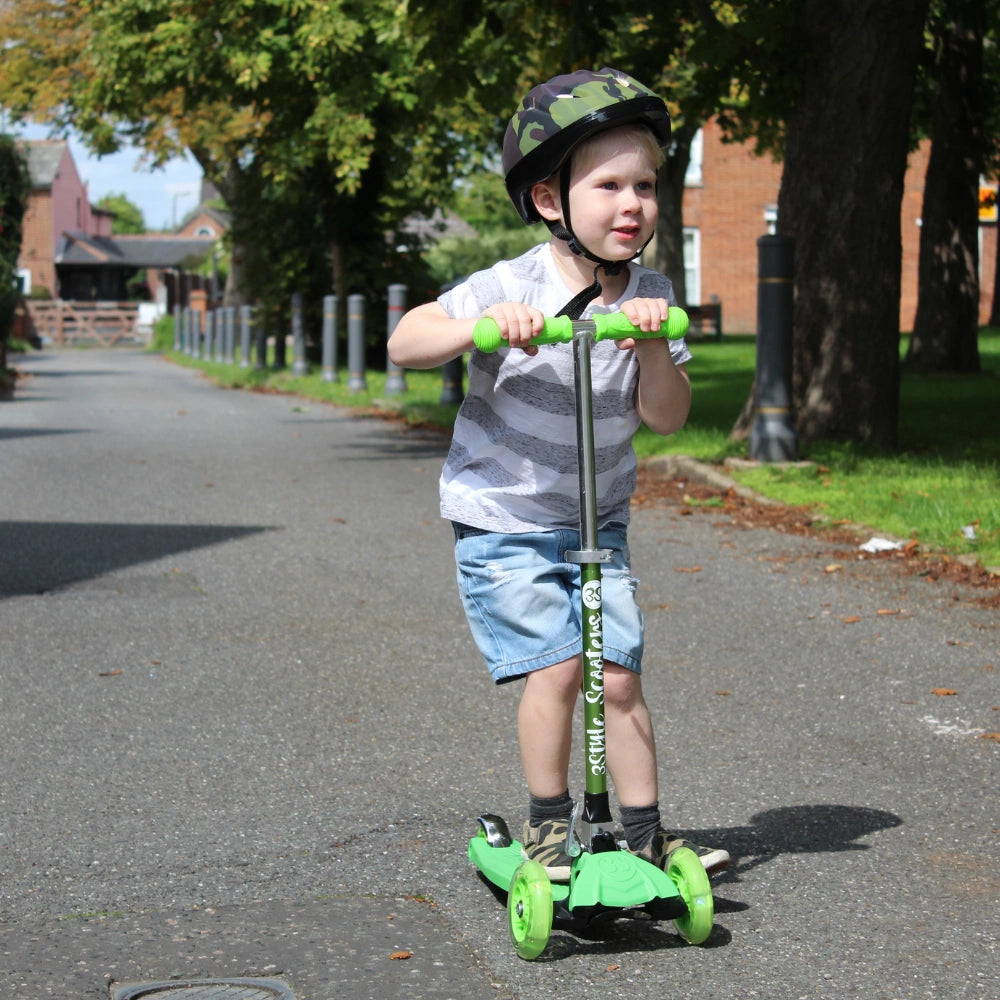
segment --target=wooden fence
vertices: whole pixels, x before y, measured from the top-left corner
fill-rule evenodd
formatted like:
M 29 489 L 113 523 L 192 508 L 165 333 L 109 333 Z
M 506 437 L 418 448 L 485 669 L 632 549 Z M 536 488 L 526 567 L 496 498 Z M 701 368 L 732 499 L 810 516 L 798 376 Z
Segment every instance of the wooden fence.
M 118 302 L 103 302 L 27 300 L 28 316 L 33 335 L 59 346 L 78 344 L 86 344 L 110 347 L 124 340 L 130 342 L 142 339 L 137 328 L 138 303 Z

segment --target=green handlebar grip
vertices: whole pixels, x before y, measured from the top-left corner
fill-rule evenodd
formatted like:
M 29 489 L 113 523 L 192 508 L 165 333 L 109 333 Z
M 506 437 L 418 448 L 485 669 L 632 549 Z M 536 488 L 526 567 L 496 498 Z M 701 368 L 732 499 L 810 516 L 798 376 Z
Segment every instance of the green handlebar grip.
M 689 321 L 686 312 L 678 307 L 670 306 L 667 317 L 658 330 L 646 332 L 634 327 L 622 313 L 608 314 L 596 314 L 591 321 L 574 321 L 565 316 L 545 319 L 542 332 L 531 339 L 530 343 L 535 346 L 571 342 L 577 329 L 592 333 L 594 340 L 635 338 L 644 339 L 664 337 L 675 340 L 687 332 Z M 476 322 L 473 332 L 473 340 L 476 347 L 483 352 L 492 353 L 505 344 L 497 324 L 491 317 L 484 317 Z

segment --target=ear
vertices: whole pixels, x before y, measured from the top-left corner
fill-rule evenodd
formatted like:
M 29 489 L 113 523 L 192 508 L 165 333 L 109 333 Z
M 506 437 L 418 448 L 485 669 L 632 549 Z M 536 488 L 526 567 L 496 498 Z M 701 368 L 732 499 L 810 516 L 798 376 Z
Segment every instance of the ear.
M 530 192 L 533 203 L 544 221 L 562 222 L 561 204 L 556 186 L 548 181 L 543 181 L 533 185 Z

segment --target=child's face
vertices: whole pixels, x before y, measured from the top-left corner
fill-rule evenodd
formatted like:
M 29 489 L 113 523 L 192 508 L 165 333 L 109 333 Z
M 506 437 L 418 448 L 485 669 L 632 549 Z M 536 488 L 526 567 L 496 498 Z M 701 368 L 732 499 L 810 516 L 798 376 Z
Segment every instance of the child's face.
M 653 159 L 648 144 L 636 140 L 635 130 L 624 128 L 600 134 L 579 148 L 574 155 L 569 189 L 570 215 L 573 230 L 582 245 L 597 256 L 611 261 L 631 259 L 651 237 L 657 222 L 656 176 L 657 164 Z

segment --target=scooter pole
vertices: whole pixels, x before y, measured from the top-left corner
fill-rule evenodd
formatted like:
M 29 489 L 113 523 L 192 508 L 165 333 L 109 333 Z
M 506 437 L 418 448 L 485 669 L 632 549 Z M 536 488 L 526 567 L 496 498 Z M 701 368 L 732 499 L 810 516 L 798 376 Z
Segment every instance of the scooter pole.
M 602 834 L 600 826 L 612 822 L 607 785 L 606 732 L 604 700 L 603 610 L 601 588 L 601 564 L 612 560 L 612 550 L 598 548 L 598 523 L 591 367 L 591 343 L 604 339 L 682 337 L 688 328 L 688 316 L 679 307 L 670 307 L 668 317 L 658 330 L 649 332 L 638 330 L 621 314 L 598 314 L 591 320 L 571 320 L 566 317 L 546 319 L 542 333 L 531 340 L 533 344 L 573 343 L 580 502 L 580 550 L 566 552 L 567 560 L 580 565 L 583 638 L 583 689 L 586 769 L 582 821 L 592 833 L 590 848 L 595 851 L 614 850 L 614 838 L 609 834 Z M 477 348 L 490 353 L 504 345 L 497 323 L 485 316 L 475 324 L 473 337 Z

